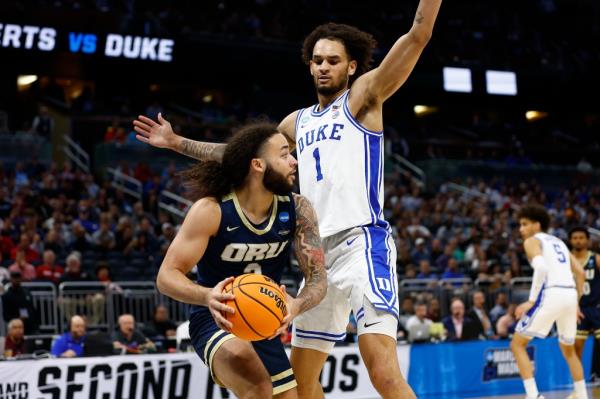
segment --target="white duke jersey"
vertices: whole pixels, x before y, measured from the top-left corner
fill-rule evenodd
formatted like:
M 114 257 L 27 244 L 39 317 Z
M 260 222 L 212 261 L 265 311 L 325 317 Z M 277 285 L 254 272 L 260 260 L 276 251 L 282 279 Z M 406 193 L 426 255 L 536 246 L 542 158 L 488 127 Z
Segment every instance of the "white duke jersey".
M 300 193 L 310 200 L 317 213 L 321 237 L 326 237 L 351 228 L 366 225 L 378 225 L 385 228 L 389 227 L 383 216 L 383 148 L 383 131 L 379 132 L 371 131 L 361 126 L 350 113 L 347 102 L 348 89 L 324 109 L 319 112 L 319 104 L 299 110 L 296 122 L 296 145 L 298 162 Z
M 534 236 L 542 243 L 542 253 L 547 269 L 545 281 L 545 288 L 555 287 L 572 288 L 576 287 L 574 278 L 571 270 L 570 253 L 563 241 L 556 237 L 545 233 L 538 233 Z

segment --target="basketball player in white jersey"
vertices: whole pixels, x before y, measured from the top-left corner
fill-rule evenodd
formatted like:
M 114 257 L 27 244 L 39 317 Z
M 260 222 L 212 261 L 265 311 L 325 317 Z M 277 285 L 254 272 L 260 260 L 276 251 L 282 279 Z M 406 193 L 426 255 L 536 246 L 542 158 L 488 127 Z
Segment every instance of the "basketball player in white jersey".
M 582 294 L 585 277 L 584 270 L 561 240 L 545 232 L 549 224 L 549 215 L 544 207 L 537 205 L 524 205 L 518 214 L 521 235 L 524 240 L 524 248 L 528 259 L 534 271 L 529 300 L 517 307 L 516 315 L 519 320 L 510 346 L 520 371 L 528 399 L 534 399 L 540 397 L 534 377 L 533 368 L 525 348 L 533 337 L 546 338 L 552 326 L 556 323 L 559 336 L 560 348 L 569 367 L 574 383 L 575 392 L 577 399 L 587 399 L 587 394 L 582 365 L 575 351 L 574 346 L 577 328 L 578 301 Z
M 414 394 L 401 375 L 396 352 L 398 305 L 396 268 L 396 252 L 389 225 L 383 218 L 383 129 L 382 108 L 384 101 L 396 92 L 407 79 L 431 36 L 442 0 L 420 0 L 411 29 L 397 40 L 378 67 L 369 71 L 373 50 L 376 44 L 372 36 L 351 26 L 330 23 L 318 27 L 306 37 L 303 47 L 303 59 L 309 66 L 317 93 L 318 103 L 310 107 L 292 112 L 277 127 L 298 151 L 300 192 L 313 204 L 317 212 L 328 271 L 328 292 L 326 298 L 315 308 L 296 319 L 293 332 L 291 362 L 298 385 L 299 397 L 312 399 L 325 397 L 318 379 L 322 368 L 335 342 L 344 340 L 349 314 L 352 309 L 357 320 L 360 352 L 374 387 L 383 398 L 413 398 Z M 169 148 L 199 160 L 221 160 L 224 145 L 191 141 L 175 134 L 167 121 L 159 114 L 158 123 L 142 115 L 134 123 L 139 140 L 158 147 Z

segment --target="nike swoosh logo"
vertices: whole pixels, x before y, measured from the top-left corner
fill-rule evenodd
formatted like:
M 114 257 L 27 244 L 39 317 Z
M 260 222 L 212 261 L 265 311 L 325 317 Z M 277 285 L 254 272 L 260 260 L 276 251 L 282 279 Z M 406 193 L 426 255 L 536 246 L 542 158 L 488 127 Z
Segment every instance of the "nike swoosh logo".
M 364 326 L 366 328 L 367 328 L 377 324 L 381 323 L 381 321 L 377 321 L 379 322 L 376 322 L 368 324 L 365 321 Z
M 355 238 L 351 240 L 347 240 L 347 245 L 349 246 L 359 237 L 355 237 Z
M 235 230 L 239 228 L 241 226 L 231 227 L 227 226 L 227 229 L 226 227 L 227 232 L 230 232 Z

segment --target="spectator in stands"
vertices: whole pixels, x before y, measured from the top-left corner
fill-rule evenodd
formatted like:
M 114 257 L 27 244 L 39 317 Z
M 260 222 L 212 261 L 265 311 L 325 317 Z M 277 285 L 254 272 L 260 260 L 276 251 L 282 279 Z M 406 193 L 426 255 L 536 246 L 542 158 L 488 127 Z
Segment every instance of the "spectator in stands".
M 37 278 L 36 271 L 35 267 L 26 261 L 25 251 L 19 249 L 16 254 L 16 259 L 14 263 L 8 267 L 9 272 L 20 272 L 23 281 L 31 281 Z
M 431 242 L 430 260 L 433 262 L 437 259 L 442 255 L 444 251 L 444 247 L 441 240 L 436 238 L 433 238 Z
M 26 333 L 31 334 L 37 331 L 38 324 L 37 319 L 37 314 L 33 305 L 33 299 L 29 292 L 21 286 L 21 271 L 14 271 L 10 273 L 10 286 L 2 296 L 2 303 L 3 317 L 6 323 L 7 322 L 13 319 L 18 318 L 22 320 L 24 324 Z
M 47 250 L 52 250 L 56 254 L 63 254 L 65 250 L 65 244 L 60 238 L 59 234 L 54 230 L 49 230 L 44 239 L 44 248 Z
M 18 162 L 15 164 L 14 175 L 14 183 L 16 188 L 18 189 L 29 185 L 29 177 L 25 169 L 23 162 Z
M 134 204 L 133 209 L 132 222 L 137 225 L 141 227 L 142 221 L 145 218 L 147 218 L 151 226 L 157 223 L 155 218 L 149 213 L 144 210 L 143 202 L 138 201 Z
M 108 285 L 112 283 L 112 280 L 110 274 L 110 267 L 108 263 L 104 261 L 102 261 L 97 264 L 95 271 L 96 280 L 100 282 L 104 283 Z
M 154 251 L 154 247 L 150 243 L 147 234 L 142 232 L 138 232 L 123 251 L 124 255 L 128 255 L 132 254 L 138 256 L 151 255 Z
M 421 222 L 420 218 L 416 217 L 412 219 L 411 224 L 406 228 L 412 239 L 413 238 L 418 237 L 431 238 L 431 233 L 427 227 Z
M 419 301 L 415 304 L 414 311 L 414 315 L 408 318 L 405 327 L 408 333 L 408 342 L 425 342 L 430 340 L 430 334 L 429 329 L 432 323 L 432 321 L 426 317 L 427 315 L 427 303 L 423 301 Z
M 432 297 L 429 301 L 427 318 L 431 320 L 436 323 L 441 321 L 442 320 L 441 315 L 441 308 L 440 303 L 438 299 L 434 297 Z
M 463 278 L 465 277 L 464 273 L 460 272 L 458 269 L 458 262 L 456 258 L 452 257 L 453 258 L 450 258 L 448 262 L 448 266 L 446 270 L 443 274 L 442 277 L 443 279 L 456 278 Z
M 82 253 L 88 251 L 93 250 L 93 246 L 91 240 L 91 238 L 87 232 L 80 222 L 76 220 L 72 222 L 71 229 L 72 227 L 72 238 L 70 243 L 70 250 L 77 251 Z
M 495 305 L 490 312 L 490 319 L 493 325 L 495 325 L 499 318 L 505 314 L 506 314 L 508 306 L 508 297 L 506 293 L 500 290 L 496 296 Z
M 39 260 L 39 253 L 31 247 L 31 240 L 27 234 L 24 233 L 20 235 L 20 240 L 17 246 L 14 247 L 11 252 L 11 259 L 15 260 L 17 255 L 17 251 L 23 251 L 25 255 L 26 262 L 31 263 Z
M 418 264 L 422 260 L 426 260 L 430 261 L 431 256 L 429 250 L 427 249 L 425 239 L 420 237 L 415 240 L 415 248 L 411 252 L 411 260 L 414 264 Z
M 417 274 L 417 278 L 420 279 L 438 279 L 438 276 L 431 270 L 431 266 L 429 261 L 425 259 L 424 259 L 419 262 L 419 273 Z
M 496 324 L 496 331 L 499 338 L 508 338 L 514 333 L 516 324 L 517 322 L 515 312 L 517 305 L 515 304 L 510 304 L 505 314 L 499 318 Z
M 141 353 L 154 352 L 156 349 L 155 345 L 145 336 L 141 332 L 135 328 L 135 320 L 132 314 L 124 314 L 119 317 L 118 322 L 119 330 L 113 334 L 113 346 L 116 350 L 120 350 L 124 354 L 137 354 Z
M 43 254 L 43 264 L 37 267 L 36 273 L 37 275 L 37 279 L 43 281 L 49 281 L 57 284 L 64 273 L 64 268 L 61 266 L 55 263 L 56 259 L 56 254 L 50 249 L 46 249 Z
M 175 237 L 176 233 L 174 226 L 170 223 L 166 222 L 162 224 L 161 229 L 162 233 L 158 239 L 158 244 L 160 248 L 161 253 L 165 253 L 170 244 Z
M 488 338 L 493 338 L 494 332 L 493 325 L 487 312 L 485 306 L 485 295 L 481 290 L 477 290 L 472 293 L 472 302 L 473 306 L 466 315 L 474 321 L 478 326 L 478 335 L 482 335 Z
M 96 250 L 102 252 L 107 252 L 112 250 L 115 246 L 115 237 L 114 233 L 110 229 L 110 225 L 106 222 L 101 222 L 100 227 L 97 231 L 93 233 L 92 238 L 92 242 Z
M 404 328 L 405 328 L 407 320 L 414 315 L 414 301 L 412 296 L 408 295 L 403 298 L 401 303 L 399 315 L 399 324 Z
M 89 281 L 89 277 L 86 273 L 81 271 L 81 261 L 80 256 L 77 252 L 73 252 L 66 258 L 66 267 L 64 275 L 59 279 L 59 283 L 66 282 L 80 282 Z
M 173 337 L 176 335 L 176 331 L 177 327 L 176 323 L 169 319 L 168 309 L 165 305 L 161 304 L 155 307 L 153 319 L 148 323 L 146 325 L 143 331 L 146 336 L 151 338 L 155 338 Z
M 16 318 L 9 321 L 7 334 L 4 345 L 4 357 L 9 358 L 15 357 L 22 354 L 26 354 L 27 352 L 24 336 L 24 322 L 20 319 Z
M 416 279 L 417 277 L 417 270 L 415 266 L 416 265 L 410 264 L 406 265 L 404 272 L 404 279 Z
M 457 341 L 474 340 L 479 338 L 479 329 L 477 323 L 465 315 L 465 306 L 463 302 L 460 298 L 453 298 L 450 309 L 451 313 L 443 319 L 443 324 L 447 334 L 446 341 Z
M 0 230 L 0 252 L 5 259 L 12 259 L 11 257 L 12 249 L 14 248 L 14 244 L 11 235 L 10 226 L 11 228 L 11 221 L 9 217 L 4 221 L 3 226 Z
M 0 293 L 2 293 L 4 284 L 6 284 L 10 279 L 10 273 L 6 267 L 1 266 L 2 262 L 2 253 L 0 253 Z
M 85 229 L 88 234 L 92 234 L 97 231 L 99 227 L 95 220 L 95 215 L 91 214 L 93 213 L 88 200 L 80 200 L 78 207 L 78 216 L 76 220 Z
M 155 234 L 153 222 L 147 217 L 143 217 L 139 222 L 139 225 L 137 231 L 138 235 L 142 234 L 146 235 L 147 242 L 152 249 L 154 249 L 158 246 L 158 242 Z
M 48 107 L 44 105 L 40 105 L 38 115 L 36 115 L 32 122 L 31 128 L 31 132 L 47 138 L 50 138 L 54 129 L 54 118 L 50 115 Z
M 0 186 L 0 219 L 3 219 L 8 217 L 12 209 L 12 205 L 8 198 L 7 199 L 7 194 L 6 190 L 4 186 Z
M 84 318 L 79 315 L 75 315 L 70 318 L 68 326 L 68 332 L 66 332 L 54 341 L 51 348 L 51 354 L 56 357 L 62 357 L 66 358 L 79 357 L 83 356 L 86 332 L 86 323 Z
M 448 265 L 449 260 L 452 256 L 453 251 L 454 249 L 452 245 L 445 245 L 443 254 L 436 258 L 435 261 L 435 266 L 436 266 L 438 270 L 446 270 Z

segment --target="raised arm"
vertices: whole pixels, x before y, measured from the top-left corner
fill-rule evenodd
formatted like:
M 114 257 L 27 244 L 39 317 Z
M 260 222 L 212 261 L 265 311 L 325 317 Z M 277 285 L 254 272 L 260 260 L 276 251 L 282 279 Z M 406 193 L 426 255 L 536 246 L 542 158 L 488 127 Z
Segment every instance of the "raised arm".
M 157 122 L 143 115 L 139 115 L 137 120 L 133 121 L 134 129 L 137 133 L 136 138 L 140 141 L 158 148 L 166 148 L 195 159 L 202 161 L 221 161 L 227 144 L 221 143 L 204 142 L 188 139 L 175 133 L 172 128 L 170 122 L 162 117 L 159 112 Z M 281 121 L 277 129 L 285 135 L 290 146 L 290 152 L 295 148 L 295 124 L 298 111 L 294 111 Z
M 234 278 L 229 278 L 222 281 L 213 288 L 204 287 L 193 282 L 186 275 L 203 256 L 211 236 L 218 231 L 220 220 L 220 209 L 217 203 L 212 199 L 204 198 L 195 203 L 190 209 L 179 231 L 168 249 L 157 276 L 157 287 L 161 293 L 182 302 L 209 307 L 212 314 L 220 328 L 228 329 L 232 326 L 223 316 L 221 312 L 233 313 L 233 308 L 223 305 L 222 301 L 233 298 L 232 294 L 222 294 L 222 288 Z
M 138 119 L 133 121 L 134 129 L 137 133 L 136 137 L 138 140 L 156 147 L 170 149 L 192 158 L 203 161 L 215 161 L 220 162 L 227 144 L 219 143 L 202 142 L 188 139 L 175 133 L 172 128 L 171 124 L 159 113 L 157 122 L 143 115 L 138 116 Z
M 350 101 L 354 105 L 352 109 L 357 110 L 362 108 L 362 104 L 382 103 L 399 89 L 406 80 L 414 68 L 422 52 L 432 35 L 434 25 L 442 0 L 420 0 L 411 29 L 397 40 L 378 67 L 358 78 L 351 88 Z

